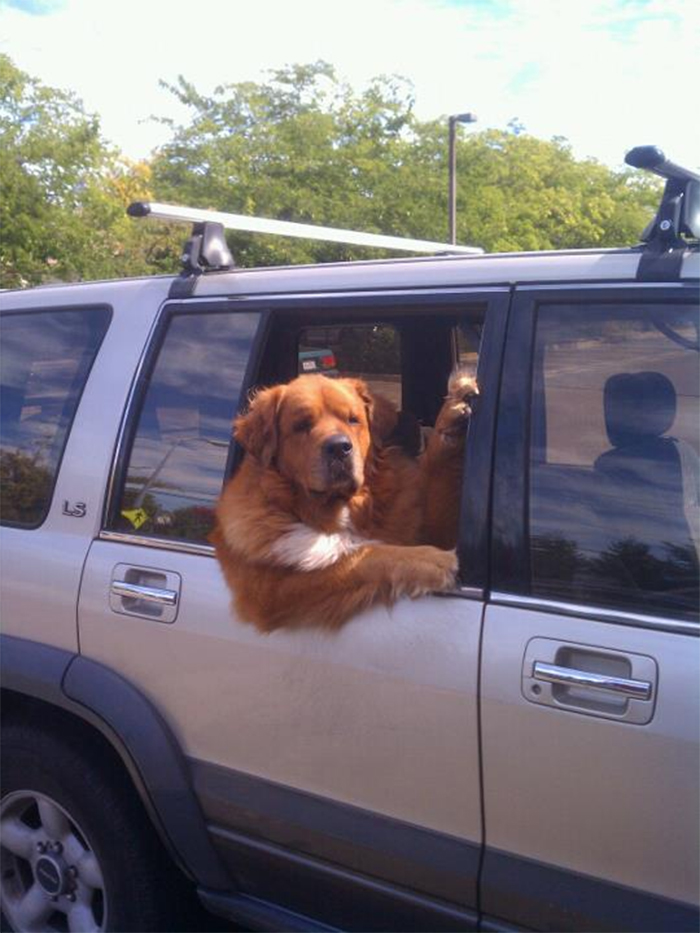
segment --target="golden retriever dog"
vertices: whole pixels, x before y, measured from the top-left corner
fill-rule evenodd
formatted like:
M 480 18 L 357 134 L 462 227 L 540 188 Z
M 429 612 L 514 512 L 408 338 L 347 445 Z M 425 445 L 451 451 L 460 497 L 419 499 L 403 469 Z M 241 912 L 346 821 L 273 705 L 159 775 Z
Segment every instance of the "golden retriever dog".
M 330 379 L 321 375 L 308 375 L 259 391 L 233 425 L 236 438 L 245 450 L 243 463 L 223 491 L 216 510 L 216 526 L 211 539 L 240 617 L 267 633 L 282 626 L 316 626 L 336 628 L 356 613 L 376 603 L 390 604 L 403 596 L 416 597 L 432 591 L 450 590 L 455 584 L 457 565 L 454 549 L 461 474 L 459 467 L 470 397 L 477 390 L 472 379 L 467 388 L 452 378 L 448 397 L 422 457 L 410 457 L 390 439 L 398 424 L 398 411 L 387 399 L 372 397 L 363 381 L 348 378 Z

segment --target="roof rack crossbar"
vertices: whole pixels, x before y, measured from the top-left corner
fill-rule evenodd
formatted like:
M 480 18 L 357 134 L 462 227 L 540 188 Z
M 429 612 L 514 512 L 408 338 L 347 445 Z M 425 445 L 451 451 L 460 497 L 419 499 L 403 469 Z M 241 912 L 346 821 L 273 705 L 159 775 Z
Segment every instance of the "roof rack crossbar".
M 425 240 L 388 236 L 329 227 L 311 225 L 194 208 L 183 207 L 155 202 L 135 202 L 126 210 L 131 217 L 150 217 L 163 220 L 199 224 L 219 224 L 226 229 L 277 235 L 418 253 L 442 254 L 481 255 L 484 251 L 477 247 L 455 245 Z

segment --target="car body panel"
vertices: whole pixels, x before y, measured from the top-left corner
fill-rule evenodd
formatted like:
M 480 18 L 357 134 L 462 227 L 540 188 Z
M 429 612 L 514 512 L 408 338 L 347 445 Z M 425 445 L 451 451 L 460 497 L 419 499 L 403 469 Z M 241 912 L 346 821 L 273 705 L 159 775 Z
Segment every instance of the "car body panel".
M 481 620 L 481 603 L 459 597 L 427 597 L 365 612 L 338 633 L 310 630 L 263 635 L 231 613 L 229 594 L 215 559 L 99 540 L 93 544 L 87 563 L 80 601 L 81 647 L 87 655 L 109 665 L 141 689 L 164 714 L 189 757 L 217 764 L 472 841 L 480 839 L 476 699 L 478 643 Z M 182 579 L 178 618 L 171 624 L 113 613 L 109 604 L 110 581 L 116 563 L 178 573 Z
M 697 637 L 571 617 L 559 613 L 490 605 L 485 614 L 481 699 L 486 839 L 489 847 L 695 905 L 698 897 L 700 817 L 697 788 L 687 779 L 697 766 L 699 752 L 700 660 Z M 523 663 L 533 638 L 586 646 L 592 651 L 644 656 L 655 661 L 658 669 L 649 721 L 646 725 L 614 720 L 572 707 L 539 705 L 523 693 Z
M 0 527 L 0 541 L 3 569 L 3 631 L 72 651 L 78 648 L 76 605 L 82 569 L 91 540 L 98 534 L 114 445 L 128 392 L 158 309 L 167 294 L 167 282 L 160 280 L 140 280 L 107 287 L 90 285 L 81 288 L 71 301 L 66 288 L 7 293 L 2 302 L 3 311 L 93 308 L 98 305 L 112 308 L 112 318 L 85 385 L 66 444 L 49 511 L 39 529 Z

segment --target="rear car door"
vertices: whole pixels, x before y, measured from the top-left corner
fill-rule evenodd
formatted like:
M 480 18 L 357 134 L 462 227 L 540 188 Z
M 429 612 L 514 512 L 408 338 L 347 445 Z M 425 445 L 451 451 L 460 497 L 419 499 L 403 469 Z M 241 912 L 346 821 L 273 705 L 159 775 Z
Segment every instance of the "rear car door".
M 241 301 L 190 301 L 166 305 L 152 349 L 134 393 L 119 442 L 103 530 L 88 555 L 78 611 L 82 652 L 119 672 L 147 696 L 166 719 L 187 756 L 192 780 L 214 843 L 230 873 L 231 888 L 346 929 L 467 929 L 477 925 L 477 876 L 482 846 L 477 706 L 478 660 L 486 563 L 487 505 L 496 393 L 485 390 L 498 375 L 508 290 L 381 299 L 383 306 L 372 309 L 360 298 L 248 299 Z M 290 344 L 290 327 L 276 325 L 296 316 L 307 340 L 352 313 L 366 321 L 385 316 L 392 301 L 415 319 L 421 305 L 475 315 L 484 323 L 478 371 L 485 397 L 470 426 L 468 474 L 473 481 L 463 503 L 467 533 L 459 545 L 465 574 L 457 591 L 364 612 L 337 633 L 280 630 L 264 636 L 237 617 L 207 537 L 216 498 L 236 452 L 229 448 L 231 418 L 250 385 L 279 375 L 278 353 L 296 370 L 303 344 Z M 433 349 L 413 343 L 427 368 Z
M 2 301 L 0 359 L 0 493 L 3 633 L 77 651 L 76 608 L 82 567 L 91 539 L 90 521 L 96 513 L 95 491 L 76 466 L 92 465 L 99 455 L 88 458 L 81 452 L 90 434 L 90 387 L 101 381 L 105 355 L 114 341 L 110 329 L 111 310 L 99 296 L 96 301 L 74 293 L 67 298 L 65 293 L 9 293 Z
M 525 287 L 517 291 L 509 327 L 499 416 L 494 497 L 492 598 L 485 615 L 481 693 L 485 834 L 481 903 L 486 917 L 539 929 L 620 930 L 697 929 L 698 920 L 698 734 L 699 730 L 698 579 L 698 285 L 677 284 L 578 289 Z

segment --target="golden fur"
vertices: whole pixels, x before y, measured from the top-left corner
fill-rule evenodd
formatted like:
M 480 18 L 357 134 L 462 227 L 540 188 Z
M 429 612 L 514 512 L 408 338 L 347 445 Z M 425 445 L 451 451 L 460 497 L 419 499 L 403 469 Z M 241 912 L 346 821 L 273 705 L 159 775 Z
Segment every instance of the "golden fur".
M 235 435 L 246 452 L 242 465 L 224 489 L 216 510 L 217 524 L 211 538 L 240 617 L 267 632 L 282 626 L 314 625 L 335 628 L 356 613 L 376 603 L 390 604 L 402 596 L 413 596 L 453 587 L 458 565 L 454 551 L 461 476 L 460 467 L 468 395 L 477 391 L 472 380 L 467 391 L 452 378 L 449 394 L 422 458 L 411 458 L 389 440 L 398 420 L 395 407 L 385 399 L 372 397 L 363 381 L 310 375 L 257 392 L 246 413 L 235 419 Z

